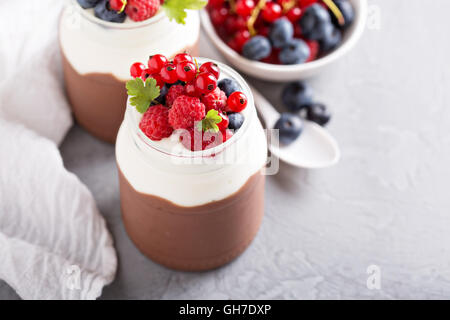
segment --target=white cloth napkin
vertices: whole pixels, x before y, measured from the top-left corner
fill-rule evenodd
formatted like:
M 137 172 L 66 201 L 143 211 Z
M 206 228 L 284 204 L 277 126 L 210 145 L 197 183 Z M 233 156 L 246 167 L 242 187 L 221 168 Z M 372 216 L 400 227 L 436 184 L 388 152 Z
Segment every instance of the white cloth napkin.
M 102 288 L 113 280 L 117 266 L 117 260 L 111 237 L 88 189 L 72 174 L 65 169 L 59 152 L 58 146 L 72 124 L 70 112 L 64 94 L 60 59 L 57 39 L 59 14 L 66 1 L 56 0 L 32 0 L 10 1 L 0 0 L 0 94 L 0 279 L 5 280 L 23 299 L 95 299 L 101 295 Z

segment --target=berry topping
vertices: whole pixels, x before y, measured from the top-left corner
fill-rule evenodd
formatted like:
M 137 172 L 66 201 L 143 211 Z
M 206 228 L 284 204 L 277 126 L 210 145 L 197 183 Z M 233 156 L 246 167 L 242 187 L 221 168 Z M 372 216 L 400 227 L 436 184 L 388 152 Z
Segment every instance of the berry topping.
M 124 11 L 127 4 L 127 0 L 110 0 L 110 5 L 111 9 L 112 9 L 120 13 Z
M 296 23 L 300 18 L 302 14 L 302 10 L 298 7 L 293 7 L 286 13 L 286 17 L 293 23 Z
M 157 87 L 158 85 L 160 89 L 161 88 L 165 86 L 165 82 L 164 81 L 160 75 L 159 73 L 155 73 L 155 74 L 150 75 L 150 77 L 156 80 L 157 83 Z
M 196 90 L 194 81 L 193 81 L 186 83 L 185 87 L 185 91 L 187 95 L 195 97 L 200 97 L 201 95 L 201 93 L 200 93 Z
M 87 9 L 95 7 L 100 1 L 101 0 L 77 0 L 77 1 L 83 9 Z
M 244 122 L 244 116 L 240 113 L 232 113 L 228 115 L 229 123 L 228 128 L 236 131 L 239 129 L 240 129 Z
M 252 0 L 239 0 L 236 2 L 235 9 L 236 13 L 241 16 L 245 17 L 250 16 L 252 12 L 255 7 L 255 2 Z
M 116 11 L 110 8 L 109 1 L 110 0 L 101 0 L 95 7 L 94 11 L 94 15 L 98 18 L 109 22 L 122 23 L 125 21 L 126 15 L 124 12 L 119 13 Z
M 210 14 L 211 16 L 211 20 L 214 25 L 221 25 L 225 22 L 228 15 L 229 11 L 227 8 L 224 7 L 220 8 L 213 8 Z
M 219 131 L 217 132 L 210 131 L 204 132 L 201 131 L 196 128 L 191 128 L 187 130 L 184 130 L 180 136 L 180 140 L 184 147 L 189 150 L 194 151 L 200 151 L 213 148 L 221 144 L 231 138 L 232 134 L 228 129 L 224 132 Z
M 201 65 L 199 69 L 199 70 L 202 74 L 203 72 L 210 73 L 217 79 L 219 79 L 220 74 L 220 70 L 217 64 L 216 64 L 212 62 L 206 62 Z
M 227 129 L 229 124 L 229 120 L 228 116 L 222 113 L 219 113 L 219 115 L 222 119 L 222 121 L 217 124 L 218 127 L 221 132 L 222 130 L 222 132 Z
M 251 60 L 260 60 L 265 58 L 269 56 L 272 50 L 271 45 L 269 41 L 266 37 L 260 36 L 255 36 L 247 41 L 243 47 L 242 52 L 243 56 Z
M 161 77 L 165 82 L 170 84 L 174 83 L 178 81 L 178 78 L 175 65 L 172 63 L 168 63 L 165 67 L 161 69 L 160 74 Z
M 269 22 L 273 22 L 282 16 L 282 9 L 280 5 L 278 3 L 274 2 L 268 2 L 262 12 L 262 16 L 265 21 Z
M 310 51 L 309 47 L 306 42 L 300 39 L 292 39 L 288 44 L 283 47 L 279 54 L 279 60 L 284 64 L 299 64 L 303 63 L 309 59 L 310 55 Z
M 224 78 L 226 79 L 223 79 L 218 82 L 218 86 L 226 95 L 228 98 L 233 92 L 237 91 L 240 91 L 241 89 L 238 83 L 234 80 L 229 78 Z
M 313 100 L 313 91 L 311 87 L 304 82 L 300 81 L 290 83 L 283 89 L 282 94 L 282 100 L 285 106 L 289 111 L 293 112 L 297 112 L 311 104 L 312 104 Z
M 228 99 L 227 104 L 228 102 L 228 109 L 232 111 L 233 112 L 239 112 L 243 111 L 246 107 L 248 102 L 246 96 L 241 92 L 235 91 L 237 92 L 232 93 Z
M 195 123 L 201 120 L 205 117 L 205 106 L 201 102 L 199 98 L 181 95 L 174 101 L 170 110 L 169 111 L 169 122 L 174 129 L 188 129 L 193 127 Z
M 186 53 L 181 53 L 179 54 L 178 54 L 174 57 L 173 62 L 176 65 L 180 64 L 180 63 L 185 61 L 192 62 L 193 64 L 194 60 L 191 55 L 190 55 Z
M 143 21 L 148 19 L 154 16 L 159 9 L 160 5 L 160 0 L 129 0 L 125 10 L 126 14 L 134 21 Z
M 176 72 L 178 79 L 185 82 L 189 82 L 193 80 L 196 76 L 197 72 L 197 68 L 195 64 L 193 62 L 189 61 L 186 60 L 181 62 L 176 65 Z
M 221 128 L 217 125 L 219 124 L 224 120 L 217 110 L 209 110 L 203 120 L 197 123 L 197 129 L 199 130 L 203 130 L 204 132 L 209 131 L 218 132 Z
M 331 115 L 327 109 L 325 105 L 319 103 L 315 103 L 308 106 L 307 107 L 307 119 L 316 123 L 322 126 L 326 125 L 330 120 L 331 119 Z
M 279 119 L 275 124 L 274 128 L 279 130 L 279 139 L 282 144 L 286 145 L 290 144 L 294 141 L 299 137 L 303 130 L 303 122 L 300 117 L 292 114 L 286 113 L 282 113 Z
M 168 63 L 168 59 L 164 56 L 159 54 L 157 54 L 150 57 L 148 63 L 148 68 L 151 72 L 152 73 L 159 73 L 164 66 Z
M 166 96 L 166 103 L 167 107 L 171 107 L 173 103 L 177 98 L 185 93 L 185 87 L 181 85 L 173 85 L 175 86 L 171 86 Z
M 201 72 L 197 77 L 195 81 L 195 87 L 196 91 L 201 92 L 199 93 L 207 94 L 215 90 L 217 86 L 217 78 L 209 72 Z
M 130 73 L 133 78 L 136 78 L 141 77 L 141 76 L 143 72 L 146 68 L 144 64 L 142 63 L 137 62 L 133 64 L 130 69 Z
M 325 33 L 325 27 L 327 24 L 331 24 L 331 19 L 329 14 L 327 10 L 321 5 L 316 3 L 308 7 L 299 21 L 300 26 L 303 34 L 307 39 L 312 40 L 320 40 L 324 37 Z
M 331 24 L 327 24 L 325 29 L 325 33 L 323 37 L 319 42 L 320 46 L 320 50 L 323 52 L 327 52 L 332 50 L 334 49 L 341 43 L 342 39 L 342 34 L 340 30 L 333 25 Z
M 334 0 L 334 2 L 337 7 L 340 11 L 343 17 L 344 22 L 343 24 L 339 23 L 338 19 L 335 14 L 331 14 L 331 18 L 334 24 L 338 27 L 342 29 L 346 29 L 352 24 L 355 19 L 355 12 L 353 7 L 351 3 L 347 0 Z
M 161 104 L 154 106 L 150 107 L 143 115 L 139 125 L 140 128 L 145 135 L 152 140 L 157 141 L 171 136 L 173 129 L 170 125 L 168 120 L 169 110 Z
M 225 93 L 217 87 L 214 91 L 207 94 L 201 97 L 201 100 L 204 104 L 206 108 L 206 112 L 212 109 L 222 112 L 226 110 L 227 102 L 227 97 Z
M 284 17 L 277 20 L 273 23 L 269 33 L 269 37 L 274 47 L 281 48 L 285 46 L 293 39 L 294 29 L 292 23 L 286 18 Z

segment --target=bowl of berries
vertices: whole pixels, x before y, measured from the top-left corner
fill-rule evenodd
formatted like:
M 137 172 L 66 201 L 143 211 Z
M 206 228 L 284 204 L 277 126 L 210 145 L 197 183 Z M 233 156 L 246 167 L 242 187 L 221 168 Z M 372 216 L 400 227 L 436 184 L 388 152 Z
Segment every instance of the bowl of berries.
M 201 12 L 201 19 L 203 28 L 213 43 L 229 62 L 245 73 L 260 79 L 279 82 L 291 81 L 308 78 L 317 74 L 350 51 L 358 41 L 364 30 L 367 16 L 367 0 L 209 0 L 207 8 Z

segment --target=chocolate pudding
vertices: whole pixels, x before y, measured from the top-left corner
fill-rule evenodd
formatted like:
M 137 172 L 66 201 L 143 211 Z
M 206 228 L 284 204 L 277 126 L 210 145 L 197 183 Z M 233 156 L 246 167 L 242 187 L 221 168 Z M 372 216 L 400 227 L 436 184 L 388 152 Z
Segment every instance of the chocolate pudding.
M 235 193 L 225 199 L 194 207 L 183 207 L 172 203 L 162 198 L 141 193 L 135 190 L 119 169 L 119 175 L 122 215 L 126 230 L 131 239 L 139 250 L 154 261 L 170 268 L 189 271 L 198 271 L 216 268 L 229 262 L 241 254 L 254 238 L 260 226 L 264 211 L 264 188 L 265 176 L 259 172 L 255 174 Z

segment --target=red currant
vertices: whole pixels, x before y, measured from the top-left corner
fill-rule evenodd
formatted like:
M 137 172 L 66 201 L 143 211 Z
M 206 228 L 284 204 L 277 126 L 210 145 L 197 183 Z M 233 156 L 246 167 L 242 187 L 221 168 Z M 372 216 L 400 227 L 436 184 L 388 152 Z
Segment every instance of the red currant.
M 150 69 L 151 73 L 159 73 L 164 66 L 168 63 L 168 59 L 165 56 L 158 54 L 151 56 L 148 62 L 148 68 Z
M 217 79 L 219 79 L 220 74 L 220 70 L 218 66 L 218 65 L 212 62 L 206 62 L 201 65 L 199 69 L 200 72 L 206 72 L 210 73 Z
M 186 83 L 185 87 L 185 91 L 187 95 L 195 97 L 199 97 L 201 94 L 198 92 L 197 91 L 195 85 L 195 80 L 193 81 L 189 81 L 191 82 Z
M 159 75 L 161 74 L 155 73 L 157 74 L 152 74 L 150 77 L 155 79 L 157 83 L 157 87 L 158 85 L 160 89 L 165 85 L 165 83 L 161 76 Z
M 196 75 L 197 71 L 196 65 L 192 62 L 190 61 L 184 61 L 176 65 L 176 73 L 179 80 L 186 82 L 188 82 L 194 79 Z
M 320 46 L 318 42 L 316 41 L 312 41 L 306 41 L 307 44 L 310 49 L 310 55 L 306 62 L 310 62 L 316 60 L 319 54 L 320 48 Z
M 194 62 L 194 60 L 191 55 L 190 55 L 186 53 L 182 53 L 178 54 L 174 57 L 173 62 L 176 65 L 180 64 L 182 62 L 186 61 L 190 62 Z
M 237 32 L 234 37 L 234 40 L 236 44 L 237 50 L 235 51 L 241 52 L 244 45 L 250 38 L 250 32 L 247 30 L 241 30 Z
M 224 24 L 226 31 L 231 34 L 238 30 L 247 29 L 247 23 L 248 17 L 236 16 L 228 16 Z
M 231 94 L 227 100 L 228 108 L 229 109 L 234 112 L 240 112 L 246 108 L 248 101 L 247 102 L 247 97 L 241 92 L 236 91 Z
M 229 125 L 229 121 L 228 116 L 222 113 L 219 113 L 219 115 L 222 119 L 222 121 L 221 122 L 217 124 L 220 131 L 221 131 L 225 130 L 228 126 Z
M 152 75 L 149 69 L 145 69 L 141 74 L 140 78 L 145 82 L 147 78 L 151 76 Z
M 241 53 L 239 49 L 240 49 L 235 38 L 231 38 L 231 39 L 227 41 L 227 44 L 230 48 L 239 53 Z
M 227 16 L 228 18 L 229 11 L 227 8 L 224 7 L 220 8 L 213 8 L 210 14 L 211 20 L 213 24 L 213 25 L 218 26 L 222 25 L 226 20 Z
M 214 75 L 208 72 L 201 72 L 197 77 L 195 81 L 195 87 L 196 91 L 201 93 L 206 94 L 215 90 L 217 86 L 217 78 L 214 77 Z
M 250 16 L 252 12 L 255 7 L 255 2 L 252 0 L 238 0 L 236 3 L 236 8 L 235 10 L 238 15 L 245 17 Z
M 172 64 L 174 63 L 170 63 L 165 66 L 165 67 L 161 69 L 160 73 L 159 73 L 161 77 L 164 81 L 165 83 L 169 83 L 170 84 L 175 83 L 178 79 L 175 65 Z
M 318 2 L 318 0 L 301 0 L 300 2 L 300 6 L 302 9 L 307 7 L 313 4 Z
M 213 7 L 211 8 L 216 8 L 222 6 L 224 4 L 225 0 L 209 0 L 208 2 L 208 6 Z
M 286 17 L 293 23 L 297 22 L 300 18 L 302 14 L 302 10 L 298 7 L 293 7 L 286 13 Z
M 146 68 L 144 64 L 142 63 L 137 62 L 133 64 L 130 69 L 130 73 L 133 78 L 137 78 L 141 76 L 143 72 Z
M 268 2 L 262 12 L 262 16 L 265 21 L 269 22 L 273 22 L 279 18 L 280 18 L 282 14 L 282 10 L 281 6 L 277 3 L 273 2 Z
M 110 0 L 109 3 L 110 8 L 115 11 L 120 12 L 121 12 L 125 9 L 126 3 L 126 1 L 124 0 Z

